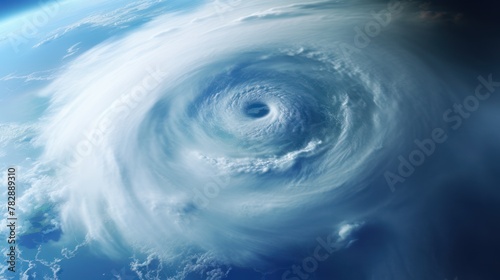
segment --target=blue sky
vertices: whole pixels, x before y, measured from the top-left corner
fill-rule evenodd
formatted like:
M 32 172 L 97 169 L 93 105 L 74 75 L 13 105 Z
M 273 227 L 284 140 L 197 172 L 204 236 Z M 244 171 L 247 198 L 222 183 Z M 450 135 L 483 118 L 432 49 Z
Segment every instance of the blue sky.
M 28 9 L 34 7 L 38 4 L 38 1 L 30 0 L 20 0 L 18 1 L 6 1 L 0 2 L 0 17 L 4 17 L 8 15 Z

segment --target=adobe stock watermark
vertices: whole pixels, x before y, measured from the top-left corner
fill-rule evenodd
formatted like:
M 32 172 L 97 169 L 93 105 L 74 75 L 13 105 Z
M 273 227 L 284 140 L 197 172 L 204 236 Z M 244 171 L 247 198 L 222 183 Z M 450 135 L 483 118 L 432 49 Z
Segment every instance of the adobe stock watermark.
M 431 133 L 429 138 L 422 140 L 417 139 L 414 141 L 415 145 L 415 149 L 410 152 L 408 156 L 398 156 L 399 164 L 396 172 L 385 171 L 384 176 L 387 183 L 392 192 L 394 193 L 396 184 L 402 183 L 415 172 L 416 168 L 424 164 L 427 158 L 433 155 L 437 148 L 438 144 L 444 143 L 448 138 L 448 136 L 443 128 L 437 126 Z M 460 104 L 455 104 L 443 113 L 443 120 L 451 125 L 452 130 L 458 130 L 463 124 L 464 120 L 470 118 L 472 113 L 478 110 L 481 102 L 487 101 L 499 86 L 500 88 L 500 81 L 494 81 L 491 73 L 487 78 L 480 76 L 477 78 L 479 82 L 474 93 L 464 98 Z
M 223 19 L 224 17 L 223 15 L 228 12 L 235 9 L 238 6 L 244 2 L 241 0 L 214 0 L 213 5 L 215 12 L 219 17 L 219 18 Z
M 19 47 L 24 44 L 28 43 L 28 40 L 34 38 L 39 33 L 40 29 L 48 24 L 48 22 L 58 14 L 60 10 L 60 4 L 58 0 L 53 1 L 47 0 L 40 0 L 38 3 L 39 7 L 36 12 L 24 18 L 20 28 L 16 31 L 9 33 L 8 38 L 11 46 L 16 53 L 19 52 Z
M 377 12 L 375 11 L 371 11 L 372 19 L 367 22 L 362 26 L 354 26 L 354 33 L 353 42 L 352 44 L 345 42 L 339 43 L 337 46 L 343 54 L 344 58 L 348 59 L 354 53 L 360 54 L 362 49 L 367 48 L 375 37 L 379 36 L 384 29 L 388 27 L 391 22 L 393 22 L 394 18 L 403 11 L 407 1 L 392 0 L 387 3 L 387 7 Z
M 325 261 L 335 252 L 347 247 L 351 241 L 347 240 L 346 237 L 355 230 L 359 228 L 362 224 L 346 224 L 341 227 L 338 232 L 333 232 L 326 237 L 326 240 L 320 237 L 315 238 L 318 244 L 313 251 L 312 255 L 305 257 L 302 261 L 301 265 L 292 265 L 291 268 L 283 272 L 281 279 L 284 280 L 298 280 L 307 279 L 319 268 L 319 264 Z
M 201 190 L 195 188 L 193 189 L 194 195 L 193 200 L 196 205 L 201 208 L 206 208 L 210 204 L 210 200 L 216 198 L 221 193 L 219 192 L 229 186 L 230 180 L 231 182 L 230 176 L 213 176 L 210 181 L 205 184 Z
M 136 86 L 132 87 L 128 93 L 124 94 L 112 103 L 110 107 L 99 117 L 94 127 L 84 134 L 84 138 L 77 143 L 71 158 L 62 165 L 64 167 L 69 168 L 73 167 L 92 153 L 94 149 L 103 143 L 106 134 L 112 127 L 113 122 L 117 120 L 124 119 L 155 89 L 162 83 L 164 78 L 168 74 L 157 67 L 153 68 L 150 67 L 145 70 L 148 74 Z

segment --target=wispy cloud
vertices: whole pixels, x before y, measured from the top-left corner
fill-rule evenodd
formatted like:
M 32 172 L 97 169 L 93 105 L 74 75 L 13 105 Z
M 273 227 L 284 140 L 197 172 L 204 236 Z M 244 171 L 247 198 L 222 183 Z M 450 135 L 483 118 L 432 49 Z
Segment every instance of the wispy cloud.
M 138 18 L 137 12 L 145 10 L 164 1 L 160 0 L 145 0 L 147 1 L 142 1 L 131 3 L 123 7 L 118 8 L 112 11 L 96 13 L 88 16 L 74 23 L 58 28 L 49 35 L 33 46 L 33 48 L 37 48 L 50 42 L 58 39 L 75 30 L 86 27 L 112 27 L 125 28 L 131 22 Z M 151 13 L 151 17 L 157 13 Z
M 27 74 L 21 74 L 11 73 L 7 75 L 0 78 L 0 81 L 19 80 L 23 80 L 24 82 L 37 81 L 46 81 L 53 80 L 55 77 L 55 71 L 56 70 L 52 69 L 50 70 L 40 71 Z
M 64 59 L 73 55 L 77 52 L 78 52 L 80 48 L 77 47 L 82 43 L 80 42 L 77 43 L 73 45 L 69 48 L 68 47 L 67 54 L 62 58 Z

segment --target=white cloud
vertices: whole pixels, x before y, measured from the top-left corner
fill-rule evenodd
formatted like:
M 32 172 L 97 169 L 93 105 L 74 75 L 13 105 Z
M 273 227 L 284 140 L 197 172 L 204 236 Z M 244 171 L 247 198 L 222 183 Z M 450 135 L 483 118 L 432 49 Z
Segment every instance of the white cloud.
M 77 52 L 78 52 L 80 48 L 76 48 L 82 43 L 80 42 L 77 43 L 73 45 L 69 48 L 68 47 L 67 54 L 62 58 L 64 59 L 73 55 Z
M 56 76 L 55 74 L 56 70 L 54 69 L 50 69 L 52 70 L 47 70 L 35 72 L 27 74 L 21 74 L 11 73 L 7 75 L 0 78 L 0 81 L 19 80 L 23 80 L 24 82 L 39 81 L 49 81 L 55 78 Z
M 162 2 L 161 0 L 145 0 L 126 4 L 125 6 L 109 11 L 96 13 L 85 17 L 78 21 L 62 27 L 61 26 L 39 42 L 32 46 L 33 48 L 37 48 L 50 42 L 58 39 L 75 30 L 86 27 L 96 28 L 97 27 L 124 27 L 129 23 L 137 19 L 137 12 L 147 9 Z M 152 12 L 153 16 L 156 13 Z

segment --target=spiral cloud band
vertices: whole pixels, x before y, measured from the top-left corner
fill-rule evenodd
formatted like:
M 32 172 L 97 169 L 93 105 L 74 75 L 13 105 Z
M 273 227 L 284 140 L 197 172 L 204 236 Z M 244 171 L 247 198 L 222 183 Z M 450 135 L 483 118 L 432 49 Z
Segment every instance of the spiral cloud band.
M 296 247 L 309 245 L 326 232 L 341 231 L 341 246 L 348 246 L 351 237 L 340 229 L 361 227 L 371 206 L 362 203 L 372 172 L 386 164 L 386 158 L 429 129 L 431 114 L 415 120 L 418 108 L 407 104 L 424 104 L 437 107 L 446 95 L 436 96 L 431 93 L 437 88 L 444 88 L 436 80 L 437 73 L 419 60 L 395 38 L 401 29 L 394 22 L 411 6 L 400 1 L 369 5 L 331 1 L 309 2 L 287 0 L 239 2 L 216 10 L 213 3 L 200 5 L 187 12 L 173 12 L 159 17 L 138 29 L 94 47 L 67 65 L 43 93 L 52 100 L 40 141 L 46 144 L 43 159 L 48 163 L 58 163 L 59 182 L 65 202 L 61 210 L 63 231 L 90 240 L 111 256 L 133 251 L 154 252 L 161 260 L 171 261 L 181 257 L 179 252 L 209 252 L 222 264 L 263 268 Z

